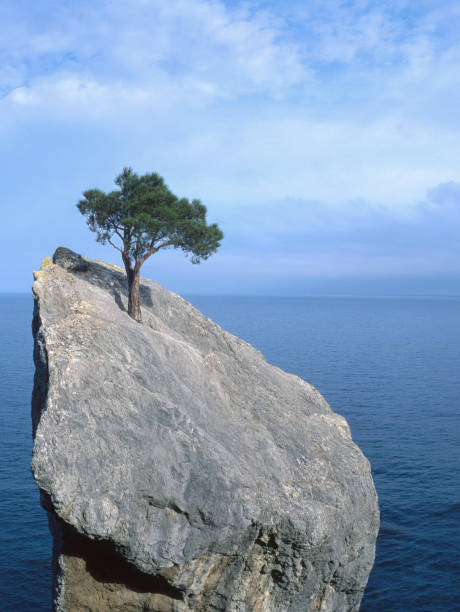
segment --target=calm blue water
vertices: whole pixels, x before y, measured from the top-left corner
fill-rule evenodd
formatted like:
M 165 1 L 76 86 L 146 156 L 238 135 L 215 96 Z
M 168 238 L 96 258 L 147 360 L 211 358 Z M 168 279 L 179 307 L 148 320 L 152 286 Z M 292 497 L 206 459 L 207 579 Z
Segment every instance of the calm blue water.
M 248 298 L 193 297 L 193 304 L 228 330 L 244 338 L 261 350 L 269 361 L 308 380 L 322 392 L 333 408 L 348 418 L 354 438 L 371 462 L 382 514 L 382 527 L 378 542 L 376 561 L 362 605 L 362 612 L 456 612 L 460 606 L 460 299 Z M 31 446 L 29 406 L 33 372 L 30 326 L 32 300 L 27 296 L 0 296 L 0 437 L 0 519 L 3 526 L 0 536 L 0 610 L 49 611 L 49 596 L 51 543 L 45 518 L 29 470 Z
M 32 478 L 29 466 L 32 446 L 30 411 L 30 402 L 34 370 L 32 358 L 31 315 L 34 302 L 30 296 L 0 294 L 0 519 L 0 610 L 24 612 L 47 611 L 51 608 L 50 577 L 51 549 L 52 543 L 48 531 L 46 513 L 40 508 L 38 490 Z

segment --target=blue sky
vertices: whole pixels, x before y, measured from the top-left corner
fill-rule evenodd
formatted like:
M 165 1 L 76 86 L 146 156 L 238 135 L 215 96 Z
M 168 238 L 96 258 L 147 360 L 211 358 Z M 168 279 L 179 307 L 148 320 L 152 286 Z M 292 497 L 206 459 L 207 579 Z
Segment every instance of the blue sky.
M 218 222 L 226 235 L 220 252 L 201 266 L 193 266 L 180 253 L 168 252 L 151 257 L 142 273 L 173 290 L 185 293 L 289 294 L 460 294 L 460 5 L 455 1 L 290 0 L 241 2 L 216 0 L 91 0 L 3 0 L 0 6 L 0 149 L 2 174 L 1 291 L 28 291 L 32 272 L 59 244 L 118 264 L 118 251 L 98 245 L 75 206 L 82 191 L 91 187 L 112 190 L 114 177 L 128 164 L 138 172 L 158 171 L 177 195 L 201 199 L 208 208 L 209 220 Z

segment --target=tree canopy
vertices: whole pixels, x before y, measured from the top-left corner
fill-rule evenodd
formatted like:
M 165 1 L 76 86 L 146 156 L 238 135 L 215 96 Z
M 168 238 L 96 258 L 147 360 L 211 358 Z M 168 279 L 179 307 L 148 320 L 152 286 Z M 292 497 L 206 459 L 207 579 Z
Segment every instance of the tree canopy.
M 172 248 L 181 249 L 195 265 L 206 259 L 218 249 L 223 234 L 216 224 L 208 225 L 206 221 L 206 207 L 197 199 L 190 201 L 185 198 L 179 198 L 171 192 L 160 175 L 152 172 L 139 177 L 131 168 L 124 168 L 121 174 L 114 180 L 119 189 L 106 193 L 98 189 L 91 189 L 83 192 L 83 198 L 77 205 L 80 212 L 86 217 L 89 228 L 97 234 L 97 240 L 103 244 L 109 244 L 120 251 L 128 277 L 129 299 L 128 312 L 136 320 L 141 321 L 139 294 L 139 271 L 144 262 L 153 254 L 161 249 Z

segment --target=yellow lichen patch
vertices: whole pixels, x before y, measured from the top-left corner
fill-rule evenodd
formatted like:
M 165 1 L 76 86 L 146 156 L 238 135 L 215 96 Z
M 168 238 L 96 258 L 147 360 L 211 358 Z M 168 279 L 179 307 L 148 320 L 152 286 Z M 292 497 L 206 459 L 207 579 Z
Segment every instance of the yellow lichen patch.
M 46 267 L 52 265 L 53 265 L 53 263 L 51 259 L 48 256 L 44 258 L 41 263 L 41 268 L 39 269 L 43 270 Z
M 46 268 L 54 264 L 48 256 L 44 258 L 43 259 L 41 263 L 40 270 L 36 271 L 38 270 L 33 271 L 33 275 L 35 281 L 39 279 L 41 275 L 40 273 Z
M 54 268 L 55 266 L 50 258 L 51 257 L 45 256 L 47 257 L 44 257 L 41 263 L 40 270 L 36 271 L 33 271 L 33 276 L 35 281 L 39 280 L 39 279 L 42 275 L 42 274 L 47 268 L 52 267 Z

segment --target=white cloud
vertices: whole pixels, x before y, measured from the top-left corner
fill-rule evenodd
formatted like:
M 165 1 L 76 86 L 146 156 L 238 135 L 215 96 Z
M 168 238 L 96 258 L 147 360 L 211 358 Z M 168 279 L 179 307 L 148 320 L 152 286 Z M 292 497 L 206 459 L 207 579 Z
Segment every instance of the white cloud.
M 87 1 L 65 3 L 47 0 L 27 12 L 23 3 L 6 2 L 11 9 L 0 28 L 7 42 L 0 78 L 7 94 L 0 102 L 0 123 L 5 141 L 23 126 L 57 126 L 63 133 L 76 125 L 117 135 L 125 160 L 141 170 L 160 169 L 178 192 L 198 196 L 226 213 L 234 205 L 262 208 L 265 202 L 288 197 L 319 201 L 324 205 L 347 208 L 347 202 L 366 202 L 366 206 L 383 206 L 410 211 L 429 186 L 457 178 L 460 155 L 459 77 L 460 45 L 449 28 L 459 20 L 459 10 L 448 0 L 440 6 L 430 1 L 420 2 L 415 10 L 411 1 L 316 0 L 278 4 L 262 10 L 256 2 L 230 6 L 221 0 Z M 122 153 L 106 150 L 107 169 L 118 163 Z
M 201 90 L 206 97 L 229 98 L 259 90 L 266 94 L 278 96 L 288 87 L 306 76 L 296 46 L 283 39 L 282 29 L 263 14 L 229 9 L 221 2 L 208 2 L 204 0 L 172 0 L 168 2 L 103 2 L 72 4 L 66 12 L 61 8 L 59 21 L 52 20 L 44 26 L 46 31 L 36 31 L 32 22 L 16 28 L 16 39 L 10 39 L 9 53 L 4 56 L 4 63 L 22 71 L 24 78 L 30 80 L 27 88 L 39 87 L 50 74 L 71 71 L 83 78 L 97 80 L 107 87 L 117 87 L 120 80 L 127 84 L 154 90 L 158 76 L 163 80 L 181 84 L 184 80 L 197 84 L 194 91 L 198 96 Z M 32 73 L 28 67 L 32 59 Z M 42 18 L 48 16 L 45 8 Z

